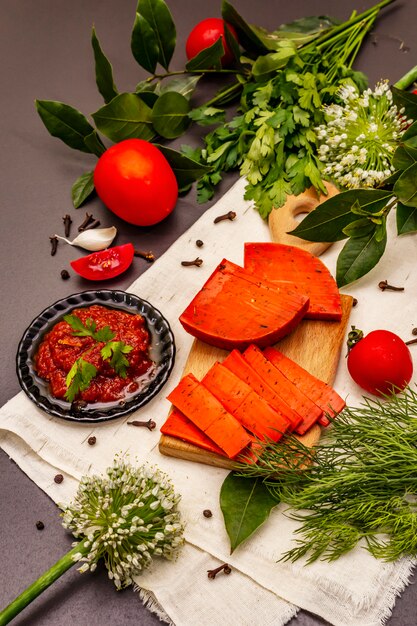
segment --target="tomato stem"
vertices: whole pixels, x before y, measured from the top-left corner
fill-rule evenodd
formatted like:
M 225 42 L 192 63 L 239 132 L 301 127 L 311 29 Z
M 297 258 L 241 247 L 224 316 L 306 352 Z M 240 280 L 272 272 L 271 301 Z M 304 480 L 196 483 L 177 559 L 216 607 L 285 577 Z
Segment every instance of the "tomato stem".
M 362 330 L 358 329 L 353 325 L 351 327 L 352 330 L 348 333 L 347 345 L 348 349 L 348 355 L 350 351 L 362 338 L 363 340 L 364 335 Z

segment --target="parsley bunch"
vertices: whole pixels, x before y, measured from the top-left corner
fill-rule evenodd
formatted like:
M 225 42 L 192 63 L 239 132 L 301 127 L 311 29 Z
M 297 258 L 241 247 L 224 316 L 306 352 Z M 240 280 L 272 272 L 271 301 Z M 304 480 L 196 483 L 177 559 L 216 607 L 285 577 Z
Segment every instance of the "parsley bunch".
M 312 185 L 320 192 L 326 193 L 322 178 L 323 166 L 317 156 L 317 127 L 324 122 L 324 106 L 336 102 L 342 86 L 353 85 L 361 92 L 366 86 L 366 77 L 361 73 L 353 70 L 352 66 L 366 33 L 370 30 L 380 9 L 388 2 L 382 2 L 360 15 L 353 15 L 350 20 L 332 28 L 306 45 L 299 48 L 289 40 L 284 40 L 278 51 L 259 56 L 251 65 L 252 79 L 244 84 L 237 114 L 231 121 L 218 127 L 205 137 L 205 147 L 199 151 L 185 151 L 213 169 L 198 182 L 198 199 L 203 202 L 211 198 L 223 173 L 237 168 L 248 181 L 245 197 L 253 201 L 262 217 L 266 218 L 273 207 L 281 207 L 289 194 L 298 195 Z M 207 107 L 205 119 L 201 113 L 193 119 L 200 123 L 218 120 L 219 110 L 215 113 L 212 107 Z
M 105 343 L 100 351 L 101 357 L 106 360 L 119 376 L 126 379 L 129 362 L 125 355 L 131 352 L 134 348 L 121 341 L 113 341 L 115 334 L 108 325 L 98 330 L 94 320 L 90 318 L 87 319 L 85 325 L 77 316 L 69 314 L 64 316 L 64 320 L 70 325 L 73 330 L 73 335 L 81 337 L 90 337 L 96 342 L 83 353 L 84 355 L 94 348 L 97 343 Z M 67 390 L 65 394 L 65 399 L 72 403 L 77 395 L 88 388 L 92 380 L 97 374 L 98 370 L 93 364 L 86 360 L 81 356 L 74 363 L 68 373 L 66 379 Z

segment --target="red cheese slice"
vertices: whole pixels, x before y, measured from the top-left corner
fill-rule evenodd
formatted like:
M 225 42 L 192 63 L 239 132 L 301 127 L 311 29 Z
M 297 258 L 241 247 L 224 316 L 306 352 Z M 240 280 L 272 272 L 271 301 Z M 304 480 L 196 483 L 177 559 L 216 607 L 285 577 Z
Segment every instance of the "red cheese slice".
M 310 300 L 309 307 L 305 317 L 311 319 L 340 320 L 342 316 L 341 298 L 336 282 L 321 260 L 307 251 L 297 247 L 274 243 L 245 243 L 244 258 L 244 268 L 261 279 L 278 284 L 286 280 L 296 284 L 299 292 L 308 296 Z
M 222 456 L 226 456 L 223 450 L 218 446 L 202 431 L 196 426 L 182 413 L 174 407 L 160 430 L 163 434 L 174 437 L 181 440 Z
M 184 311 L 179 319 L 185 330 L 193 336 L 213 346 L 230 350 L 234 348 L 243 349 L 252 344 L 264 347 L 271 345 L 292 331 L 304 316 L 308 308 L 308 297 L 297 292 L 291 282 L 285 282 L 272 284 L 231 262 L 223 259 L 198 293 Z
M 223 406 L 192 374 L 187 374 L 168 396 L 168 400 L 199 428 L 217 445 L 224 451 L 229 458 L 233 458 L 251 442 L 251 438 L 236 418 L 228 412 Z
M 295 411 L 270 387 L 265 383 L 263 378 L 251 367 L 238 350 L 233 350 L 221 364 L 227 368 L 245 382 L 278 412 L 282 414 L 290 423 L 289 430 L 294 430 L 297 426 L 301 424 L 303 420 L 302 416 Z
M 201 382 L 245 428 L 259 439 L 269 438 L 275 441 L 279 440 L 288 428 L 290 422 L 281 414 L 276 411 L 247 384 L 220 363 L 215 363 L 204 377 Z
M 295 362 L 276 349 L 272 348 L 267 348 L 264 352 L 264 356 L 276 367 L 282 372 L 284 376 L 307 396 L 326 413 L 331 417 L 335 417 L 345 406 L 345 402 L 332 387 L 328 385 L 311 374 Z
M 298 413 L 302 416 L 303 421 L 295 430 L 296 433 L 302 435 L 323 415 L 323 411 L 306 396 L 279 371 L 264 355 L 256 346 L 252 345 L 245 351 L 243 355 L 245 359 L 258 373 L 273 390 Z

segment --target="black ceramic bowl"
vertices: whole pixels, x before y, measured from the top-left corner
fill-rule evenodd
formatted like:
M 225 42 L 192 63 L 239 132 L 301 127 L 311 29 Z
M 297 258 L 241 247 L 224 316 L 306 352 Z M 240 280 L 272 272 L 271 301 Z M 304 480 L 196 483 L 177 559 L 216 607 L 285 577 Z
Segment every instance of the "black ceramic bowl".
M 18 347 L 16 361 L 17 373 L 21 387 L 31 400 L 40 408 L 50 415 L 68 420 L 79 422 L 94 422 L 111 420 L 131 413 L 149 402 L 161 389 L 166 382 L 173 368 L 175 357 L 175 346 L 174 337 L 168 322 L 159 311 L 148 302 L 134 295 L 122 291 L 108 290 L 96 290 L 75 294 L 54 303 L 33 320 L 24 333 Z M 98 304 L 111 308 L 142 315 L 145 319 L 151 338 L 150 355 L 156 365 L 154 373 L 144 387 L 124 400 L 106 403 L 92 403 L 83 408 L 77 407 L 77 403 L 72 404 L 55 398 L 50 394 L 48 383 L 36 375 L 33 358 L 43 337 L 54 325 L 75 308 L 85 307 Z

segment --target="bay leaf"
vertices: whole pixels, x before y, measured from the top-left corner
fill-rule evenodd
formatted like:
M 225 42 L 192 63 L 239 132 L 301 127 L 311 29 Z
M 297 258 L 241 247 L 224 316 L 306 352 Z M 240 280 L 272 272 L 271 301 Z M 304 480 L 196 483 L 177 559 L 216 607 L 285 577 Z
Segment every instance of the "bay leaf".
M 210 167 L 204 165 L 180 152 L 162 145 L 155 144 L 162 152 L 173 170 L 176 177 L 180 192 L 185 191 L 194 182 L 200 178 L 206 173 L 210 171 Z
M 344 229 L 352 222 L 357 220 L 357 214 L 351 210 L 356 204 L 362 209 L 361 213 L 375 213 L 383 209 L 393 194 L 389 191 L 372 189 L 360 189 L 343 192 L 325 201 L 305 217 L 301 223 L 290 233 L 308 241 L 335 242 L 345 238 Z
M 409 142 L 402 142 L 396 150 L 393 156 L 392 164 L 396 170 L 405 170 L 412 165 L 417 162 L 417 147 L 412 145 L 411 141 Z M 417 140 L 417 136 L 412 139 Z
M 220 492 L 220 504 L 231 546 L 231 553 L 266 521 L 271 511 L 279 502 L 271 494 L 261 479 L 257 478 L 239 476 L 231 471 L 223 482 Z
M 92 115 L 97 127 L 101 133 L 113 141 L 118 142 L 130 138 L 139 138 L 150 141 L 155 135 L 152 125 L 152 111 L 138 95 L 131 93 L 122 93 L 117 96 L 108 104 L 102 107 L 94 113 Z
M 110 102 L 118 93 L 118 92 L 113 79 L 113 72 L 111 64 L 103 52 L 94 27 L 92 28 L 92 38 L 91 40 L 94 54 L 96 83 L 99 91 L 106 103 Z
M 210 46 L 204 49 L 193 58 L 186 64 L 185 69 L 190 72 L 201 70 L 213 69 L 221 69 L 221 59 L 224 54 L 224 47 L 221 37 L 217 41 Z
M 417 231 L 417 207 L 409 207 L 404 205 L 400 202 L 397 202 L 396 216 L 397 234 L 400 235 Z
M 396 182 L 393 188 L 393 192 L 401 203 L 407 206 L 412 206 L 417 207 L 417 162 L 414 163 L 403 172 Z
M 189 100 L 196 87 L 198 82 L 201 78 L 201 75 L 195 75 L 191 76 L 176 77 L 170 80 L 164 81 L 159 84 L 156 91 L 159 95 L 172 91 L 179 93 Z
M 72 200 L 74 208 L 79 208 L 93 192 L 95 188 L 93 179 L 94 175 L 94 171 L 90 171 L 81 175 L 73 184 L 71 192 Z
M 83 140 L 95 131 L 94 127 L 89 123 L 87 119 L 81 112 L 67 104 L 58 101 L 42 100 L 35 100 L 36 109 L 49 133 L 53 136 L 59 138 L 70 147 L 84 152 L 91 153 L 92 151 Z
M 134 24 L 131 36 L 131 50 L 135 59 L 139 64 L 139 65 L 152 74 L 155 72 L 159 56 L 159 49 L 158 40 L 155 32 L 147 20 L 143 15 L 136 13 Z
M 393 96 L 393 101 L 396 106 L 400 109 L 404 108 L 404 113 L 407 118 L 411 118 L 413 120 L 417 120 L 417 95 L 411 92 L 396 88 L 395 86 L 392 86 L 391 89 Z
M 385 230 L 382 231 L 383 236 L 381 236 L 381 230 L 376 228 L 372 233 L 360 238 L 349 239 L 346 243 L 339 255 L 337 262 L 336 275 L 336 280 L 339 287 L 342 287 L 353 282 L 368 273 L 378 262 L 384 253 L 387 239 Z
M 255 31 L 241 16 L 231 4 L 225 0 L 222 1 L 222 16 L 225 21 L 233 26 L 237 32 L 239 41 L 245 50 L 258 53 L 268 51 L 264 44 Z
M 158 47 L 158 61 L 167 71 L 176 45 L 176 28 L 169 9 L 164 0 L 138 0 L 137 9 L 137 13 L 145 18 L 154 31 Z
M 152 123 L 155 130 L 160 136 L 169 139 L 173 139 L 183 134 L 190 124 L 192 122 L 188 116 L 190 109 L 189 100 L 179 93 L 172 91 L 168 91 L 160 96 L 155 103 L 152 110 Z

